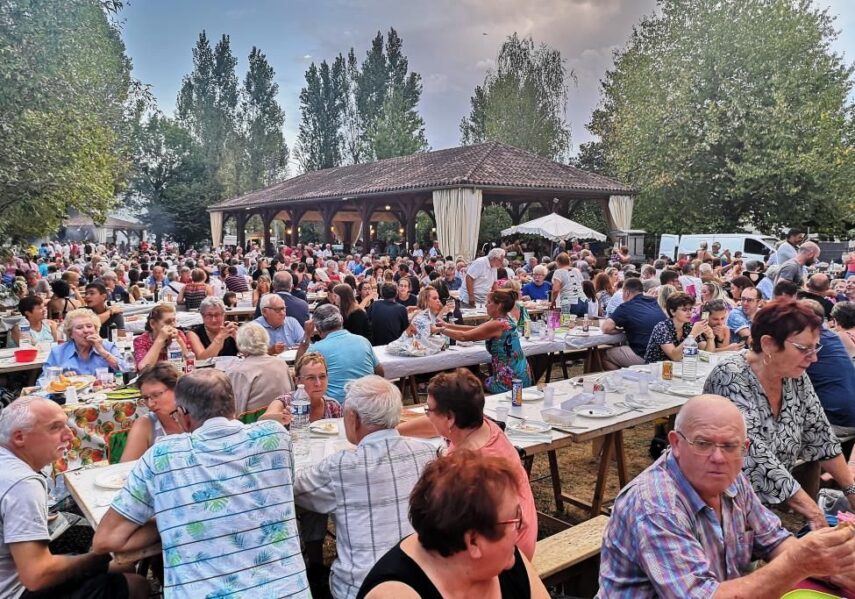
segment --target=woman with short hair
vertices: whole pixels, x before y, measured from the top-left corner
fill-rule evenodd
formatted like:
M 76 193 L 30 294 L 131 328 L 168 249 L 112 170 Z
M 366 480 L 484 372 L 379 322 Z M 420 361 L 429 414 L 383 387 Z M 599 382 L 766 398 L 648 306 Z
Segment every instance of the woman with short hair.
M 851 506 L 855 509 L 855 480 L 845 461 L 839 441 L 833 431 L 806 371 L 817 359 L 822 319 L 808 304 L 787 298 L 779 298 L 768 303 L 756 313 L 752 321 L 749 350 L 724 359 L 717 364 L 705 381 L 703 392 L 727 397 L 739 408 L 745 419 L 750 444 L 742 468 L 760 499 L 767 505 L 782 504 L 804 516 L 814 529 L 827 526 L 825 513 L 816 503 L 821 470 L 826 471 L 843 490 Z
M 141 398 L 147 405 L 149 412 L 143 416 L 135 420 L 128 434 L 127 442 L 121 456 L 121 463 L 139 459 L 156 440 L 166 435 L 185 432 L 175 418 L 174 412 L 176 408 L 174 392 L 180 373 L 172 363 L 160 362 L 142 369 L 135 384 L 140 391 Z
M 340 403 L 326 395 L 329 379 L 326 360 L 323 355 L 317 352 L 308 352 L 299 358 L 295 365 L 296 385 L 302 384 L 310 402 L 309 421 L 313 422 L 322 419 L 342 417 L 342 409 Z M 293 389 L 274 399 L 270 404 L 263 418 L 276 420 L 285 425 L 289 425 L 291 421 L 291 404 L 293 400 Z
M 461 451 L 431 463 L 424 470 L 410 497 L 410 521 L 415 531 L 381 557 L 363 581 L 357 599 L 389 599 L 414 596 L 429 598 L 458 597 L 547 598 L 549 594 L 529 561 L 516 546 L 519 532 L 529 526 L 519 501 L 519 483 L 512 466 L 505 459 L 480 455 L 469 451 Z
M 256 322 L 249 322 L 239 327 L 236 338 L 237 346 L 244 359 L 232 365 L 226 372 L 232 384 L 235 400 L 235 415 L 267 408 L 273 400 L 294 388 L 288 365 L 285 361 L 277 356 L 268 356 L 269 336 L 266 330 Z
M 666 313 L 669 318 L 656 324 L 651 333 L 645 357 L 647 363 L 657 362 L 665 360 L 681 361 L 683 356 L 683 346 L 690 336 L 696 339 L 699 349 L 706 349 L 707 343 L 702 335 L 708 328 L 708 323 L 705 319 L 693 324 L 691 320 L 694 298 L 683 292 L 677 292 L 670 295 L 665 302 Z
M 221 299 L 215 296 L 208 296 L 200 303 L 199 310 L 202 320 L 202 324 L 193 326 L 188 333 L 188 340 L 197 360 L 201 360 L 221 356 L 238 356 L 238 350 L 235 340 L 238 327 L 237 323 L 225 320 L 225 304 Z
M 855 359 L 855 303 L 849 301 L 839 302 L 832 308 L 831 317 L 835 324 L 834 330 L 836 332 L 851 358 Z

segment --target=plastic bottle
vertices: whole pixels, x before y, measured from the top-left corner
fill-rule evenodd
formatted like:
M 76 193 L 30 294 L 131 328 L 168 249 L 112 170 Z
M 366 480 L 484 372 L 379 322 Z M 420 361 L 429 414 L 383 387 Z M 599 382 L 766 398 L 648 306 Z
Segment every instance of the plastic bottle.
M 683 344 L 682 377 L 684 381 L 691 382 L 697 380 L 698 346 L 693 335 L 689 335 L 686 339 Z
M 184 367 L 183 353 L 180 346 L 174 338 L 167 349 L 167 361 L 173 364 L 177 368 L 179 372 L 182 372 Z
M 133 353 L 131 349 L 127 349 L 124 355 L 124 360 L 126 363 L 127 367 L 124 374 L 124 382 L 126 385 L 130 384 L 132 380 L 134 380 L 137 374 L 135 361 Z
M 309 455 L 309 449 L 310 451 L 309 424 L 310 400 L 305 390 L 304 385 L 300 384 L 292 396 L 291 406 L 292 414 L 292 420 L 290 426 L 293 453 L 295 458 Z
M 195 370 L 195 355 L 192 351 L 188 351 L 188 352 L 184 359 L 184 373 L 187 374 Z
M 19 347 L 21 348 L 32 347 L 33 345 L 32 341 L 31 326 L 29 322 L 25 318 L 19 325 L 20 336 Z
M 109 339 L 112 343 L 116 344 L 118 340 L 118 328 L 115 322 L 110 325 L 109 330 Z

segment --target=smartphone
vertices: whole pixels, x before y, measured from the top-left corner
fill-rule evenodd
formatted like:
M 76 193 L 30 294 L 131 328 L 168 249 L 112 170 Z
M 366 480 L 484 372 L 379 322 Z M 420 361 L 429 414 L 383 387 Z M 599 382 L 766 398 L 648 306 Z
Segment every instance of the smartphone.
M 711 314 L 707 311 L 703 311 L 702 314 L 701 319 L 704 320 L 708 320 L 710 315 Z

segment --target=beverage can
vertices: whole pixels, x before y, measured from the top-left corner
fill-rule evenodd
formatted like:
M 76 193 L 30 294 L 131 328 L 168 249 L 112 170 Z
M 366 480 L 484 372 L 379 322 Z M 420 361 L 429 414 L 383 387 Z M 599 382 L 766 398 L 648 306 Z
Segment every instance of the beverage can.
M 523 383 L 521 379 L 516 379 L 516 378 L 512 380 L 512 388 L 511 397 L 513 406 L 522 406 L 522 401 Z
M 673 379 L 673 363 L 670 361 L 666 361 L 662 363 L 662 379 L 669 381 Z
M 582 321 L 582 332 L 584 333 L 588 333 L 590 329 L 590 322 L 589 320 L 586 316 Z
M 530 319 L 526 319 L 524 323 L 524 338 L 526 339 L 530 339 L 531 337 L 532 327 L 532 323 Z
M 184 373 L 187 374 L 195 370 L 195 354 L 192 352 L 188 352 L 184 360 Z

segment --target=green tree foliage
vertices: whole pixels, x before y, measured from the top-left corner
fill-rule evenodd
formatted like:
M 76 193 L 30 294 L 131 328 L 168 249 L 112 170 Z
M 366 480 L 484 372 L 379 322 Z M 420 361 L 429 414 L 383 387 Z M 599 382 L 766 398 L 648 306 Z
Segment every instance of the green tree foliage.
M 287 175 L 288 149 L 284 140 L 283 131 L 285 116 L 276 99 L 279 89 L 278 85 L 274 80 L 274 71 L 261 51 L 253 47 L 249 57 L 249 67 L 243 84 L 243 99 L 241 105 L 241 116 L 246 138 L 247 167 L 245 189 L 256 189 L 272 184 L 283 179 Z
M 567 100 L 567 71 L 559 51 L 542 44 L 536 48 L 531 38 L 521 39 L 515 33 L 503 43 L 498 56 L 496 69 L 489 71 L 482 85 L 476 87 L 471 98 L 471 113 L 460 122 L 461 143 L 468 145 L 492 141 L 500 141 L 553 160 L 566 160 L 570 144 L 570 133 L 564 117 Z M 568 75 L 574 77 L 572 70 Z
M 207 206 L 222 197 L 222 188 L 216 179 L 209 176 L 210 171 L 203 148 L 194 141 L 190 132 L 180 122 L 154 114 L 140 129 L 138 150 L 135 157 L 136 175 L 131 182 L 130 188 L 135 195 L 146 199 L 147 214 L 143 219 L 160 241 L 165 234 L 186 247 L 196 244 L 208 238 L 210 233 L 208 218 L 200 218 Z
M 366 161 L 369 149 L 361 129 L 361 122 L 356 95 L 357 83 L 360 72 L 356 56 L 353 48 L 351 48 L 346 59 L 345 75 L 343 79 L 343 87 L 344 101 L 341 130 L 342 152 L 343 161 L 348 164 L 358 164 Z
M 499 205 L 488 205 L 483 208 L 481 216 L 481 220 L 479 234 L 479 246 L 486 242 L 494 242 L 498 245 L 501 240 L 501 231 L 513 225 L 511 217 L 507 210 L 503 207 Z
M 326 61 L 322 61 L 319 68 L 312 62 L 305 76 L 307 85 L 300 91 L 301 118 L 297 143 L 296 154 L 303 171 L 313 171 L 341 165 L 342 134 L 340 130 L 342 123 L 345 101 L 343 92 L 345 72 L 344 59 L 340 54 L 335 60 L 331 69 Z
M 393 27 L 387 34 L 385 46 L 382 34 L 378 32 L 358 74 L 354 76 L 355 85 L 354 96 L 359 118 L 359 126 L 367 158 L 380 159 L 411 154 L 428 148 L 424 130 L 424 123 L 417 109 L 422 90 L 421 75 L 409 72 L 408 61 L 402 50 L 404 44 Z
M 240 134 L 237 111 L 239 95 L 237 76 L 235 70 L 237 62 L 231 51 L 229 36 L 224 35 L 212 50 L 205 31 L 201 32 L 193 52 L 193 72 L 184 77 L 177 101 L 177 115 L 180 122 L 189 131 L 201 150 L 204 161 L 210 173 L 217 177 L 227 195 L 234 195 L 242 190 L 241 178 L 244 144 Z
M 600 138 L 602 152 L 609 172 L 640 190 L 633 223 L 652 232 L 684 233 L 719 230 L 734 231 L 750 224 L 769 234 L 787 226 L 806 225 L 829 232 L 840 231 L 846 222 L 852 222 L 851 187 L 855 154 L 848 133 L 852 127 L 852 108 L 846 98 L 851 89 L 851 70 L 829 47 L 836 35 L 828 11 L 816 10 L 808 0 L 660 0 L 656 14 L 643 20 L 616 57 L 615 66 L 602 81 L 603 99 L 588 128 Z
M 0 240 L 5 244 L 16 243 L 57 231 L 68 209 L 77 209 L 98 221 L 104 218 L 124 180 L 128 164 L 126 143 L 129 134 L 126 107 L 135 85 L 130 76 L 130 66 L 117 28 L 111 17 L 122 7 L 118 1 L 75 0 L 53 3 L 30 0 L 8 0 L 0 4 L 0 129 L 3 142 L 0 148 Z

